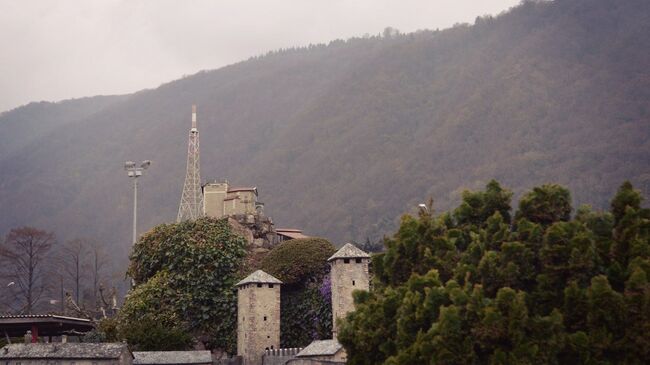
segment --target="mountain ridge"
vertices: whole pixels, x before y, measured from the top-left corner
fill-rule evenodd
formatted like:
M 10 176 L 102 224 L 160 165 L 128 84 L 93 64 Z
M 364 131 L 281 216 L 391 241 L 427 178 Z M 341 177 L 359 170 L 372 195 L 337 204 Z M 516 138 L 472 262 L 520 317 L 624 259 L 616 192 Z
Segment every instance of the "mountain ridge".
M 446 30 L 353 39 L 269 54 L 214 70 L 202 72 L 133 94 L 95 99 L 95 105 L 76 99 L 68 111 L 53 105 L 62 115 L 51 129 L 18 147 L 0 141 L 0 207 L 0 233 L 25 223 L 54 230 L 62 237 L 91 236 L 108 242 L 123 258 L 130 248 L 131 185 L 121 168 L 124 160 L 153 159 L 153 164 L 140 181 L 140 231 L 175 218 L 184 176 L 190 105 L 198 104 L 203 181 L 227 178 L 233 183 L 255 185 L 277 225 L 303 228 L 310 234 L 325 236 L 336 242 L 375 240 L 394 229 L 400 213 L 411 211 L 430 196 L 436 199 L 436 209 L 446 209 L 458 201 L 463 188 L 477 189 L 494 177 L 518 193 L 545 182 L 565 183 L 574 193 L 575 204 L 590 203 L 602 209 L 623 179 L 648 186 L 650 154 L 650 72 L 650 43 L 643 34 L 650 34 L 650 5 L 639 0 L 616 3 L 605 1 L 568 0 L 552 2 L 526 2 L 501 16 L 478 18 L 473 26 L 462 25 Z M 0 115 L 0 136 L 14 136 L 11 121 L 32 120 L 27 129 L 48 120 L 51 110 L 33 117 L 20 107 Z

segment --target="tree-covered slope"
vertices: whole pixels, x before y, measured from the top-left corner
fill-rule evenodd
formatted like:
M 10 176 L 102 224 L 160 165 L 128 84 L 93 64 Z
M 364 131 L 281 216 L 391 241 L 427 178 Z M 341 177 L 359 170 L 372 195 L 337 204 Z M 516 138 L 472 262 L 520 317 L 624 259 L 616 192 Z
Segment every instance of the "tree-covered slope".
M 396 227 L 396 217 L 420 203 L 423 197 L 434 196 L 438 207 L 447 208 L 458 202 L 463 188 L 477 188 L 493 177 L 514 189 L 516 199 L 526 189 L 552 180 L 570 187 L 577 203 L 587 202 L 602 208 L 623 179 L 630 179 L 643 189 L 650 183 L 650 37 L 650 5 L 647 1 L 565 0 L 546 3 L 528 2 L 497 18 L 479 18 L 473 26 L 458 26 L 448 30 L 331 42 L 327 45 L 280 51 L 213 71 L 204 72 L 95 106 L 93 112 L 83 111 L 90 103 L 64 111 L 64 104 L 47 105 L 39 115 L 31 104 L 0 116 L 0 143 L 8 136 L 24 136 L 17 131 L 26 125 L 10 120 L 36 120 L 55 125 L 41 135 L 3 149 L 0 158 L 0 232 L 24 223 L 54 230 L 61 236 L 90 234 L 125 252 L 129 248 L 131 185 L 121 168 L 124 160 L 151 159 L 154 163 L 140 182 L 141 230 L 175 218 L 184 176 L 190 104 L 198 104 L 203 179 L 228 179 L 237 185 L 257 185 L 268 212 L 279 225 L 299 227 L 312 234 L 327 237 L 334 242 L 380 236 Z

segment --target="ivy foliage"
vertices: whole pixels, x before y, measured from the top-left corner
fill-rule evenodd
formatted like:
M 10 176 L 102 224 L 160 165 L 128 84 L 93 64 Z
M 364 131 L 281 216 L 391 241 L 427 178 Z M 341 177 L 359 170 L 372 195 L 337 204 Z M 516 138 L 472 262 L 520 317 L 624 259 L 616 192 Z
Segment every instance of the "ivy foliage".
M 513 223 L 509 222 L 510 193 L 492 181 L 484 192 L 465 192 L 461 206 L 454 211 L 435 216 L 423 210 L 418 217 L 405 216 L 396 234 L 386 241 L 386 252 L 373 257 L 373 267 L 376 273 L 371 292 L 355 292 L 356 310 L 343 320 L 338 338 L 348 351 L 348 364 L 648 364 L 650 359 L 650 210 L 641 207 L 641 195 L 628 183 L 623 184 L 612 201 L 611 212 L 596 212 L 582 206 L 572 220 L 569 191 L 559 185 L 545 185 L 534 189 L 522 198 Z
M 194 221 L 159 225 L 143 236 L 133 248 L 128 274 L 136 281 L 137 286 L 131 290 L 119 314 L 119 334 L 137 349 L 160 350 L 181 349 L 190 345 L 186 338 L 201 342 L 209 348 L 219 348 L 234 354 L 236 346 L 236 309 L 237 301 L 234 286 L 240 274 L 240 269 L 247 252 L 245 240 L 232 232 L 226 219 L 202 218 Z M 161 334 L 146 340 L 135 335 L 148 332 Z
M 330 338 L 332 329 L 331 293 L 329 277 L 329 266 L 327 259 L 336 252 L 335 247 L 327 240 L 320 238 L 308 238 L 304 239 L 295 239 L 284 242 L 273 248 L 263 260 L 261 269 L 278 278 L 284 282 L 281 294 L 281 347 L 304 347 L 314 340 Z
M 336 252 L 335 248 L 328 240 L 321 238 L 303 238 L 301 239 L 293 239 L 282 243 L 273 248 L 262 261 L 261 265 L 261 269 L 279 279 L 287 286 L 304 284 L 307 281 L 314 279 L 320 279 L 329 269 L 327 259 Z

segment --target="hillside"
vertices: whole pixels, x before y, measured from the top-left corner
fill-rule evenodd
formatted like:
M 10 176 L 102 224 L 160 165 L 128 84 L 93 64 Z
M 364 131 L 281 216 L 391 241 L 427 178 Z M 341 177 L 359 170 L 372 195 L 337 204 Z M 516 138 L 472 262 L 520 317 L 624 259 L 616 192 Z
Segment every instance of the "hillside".
M 603 208 L 625 178 L 642 188 L 650 185 L 650 5 L 649 1 L 565 0 L 548 3 L 528 2 L 496 18 L 479 18 L 473 26 L 460 25 L 448 30 L 355 39 L 273 53 L 213 71 L 206 71 L 148 90 L 125 96 L 89 98 L 54 104 L 33 104 L 0 114 L 0 234 L 23 223 L 53 230 L 61 237 L 90 236 L 104 240 L 122 258 L 130 248 L 131 184 L 122 169 L 123 161 L 151 159 L 154 163 L 140 182 L 140 231 L 175 218 L 184 176 L 190 104 L 198 104 L 203 180 L 227 178 L 236 185 L 257 185 L 268 212 L 279 226 L 299 227 L 337 243 L 378 237 L 396 227 L 396 219 L 432 195 L 439 210 L 455 206 L 464 188 L 479 188 L 493 177 L 514 190 L 516 199 L 524 189 L 547 182 L 563 183 L 573 191 L 574 204 L 587 203 Z

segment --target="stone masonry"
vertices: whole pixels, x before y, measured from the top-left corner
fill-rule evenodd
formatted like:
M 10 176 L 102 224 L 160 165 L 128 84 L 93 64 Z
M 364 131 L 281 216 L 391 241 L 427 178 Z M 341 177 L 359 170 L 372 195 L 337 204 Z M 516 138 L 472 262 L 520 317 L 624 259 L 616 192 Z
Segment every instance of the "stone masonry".
M 337 331 L 337 325 L 336 320 L 339 318 L 344 318 L 346 314 L 354 310 L 354 306 L 352 294 L 353 290 L 362 290 L 369 291 L 369 268 L 370 256 L 349 242 L 328 259 L 331 267 L 331 282 L 332 304 L 333 330 L 333 338 L 336 339 Z
M 266 350 L 280 349 L 280 291 L 281 281 L 263 271 L 259 270 L 237 283 L 238 291 L 237 346 L 237 354 L 242 357 L 243 365 L 258 365 L 262 363 L 262 358 Z

